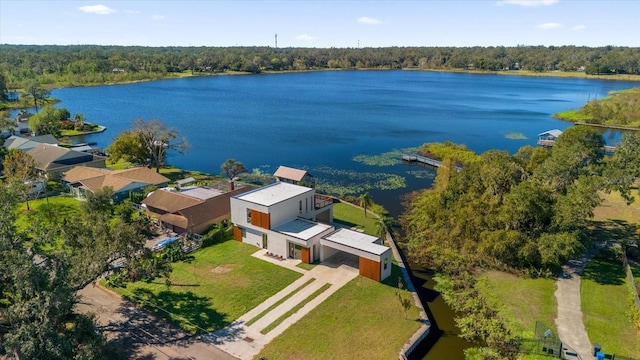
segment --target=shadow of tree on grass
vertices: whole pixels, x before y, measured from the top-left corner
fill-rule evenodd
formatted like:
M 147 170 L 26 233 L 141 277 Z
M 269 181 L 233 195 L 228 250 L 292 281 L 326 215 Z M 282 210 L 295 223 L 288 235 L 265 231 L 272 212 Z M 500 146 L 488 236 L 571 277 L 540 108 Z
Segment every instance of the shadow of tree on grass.
M 616 250 L 608 248 L 602 248 L 594 258 L 590 260 L 586 267 L 582 276 L 586 280 L 590 280 L 603 285 L 621 285 L 625 283 L 626 274 L 620 258 L 620 254 L 616 252 Z
M 202 334 L 220 329 L 229 324 L 226 314 L 220 313 L 211 307 L 211 302 L 208 297 L 199 296 L 190 291 L 185 292 L 179 291 L 165 290 L 155 293 L 150 290 L 142 288 L 138 288 L 133 291 L 133 296 L 127 296 L 128 300 L 141 304 L 158 315 L 177 325 L 188 333 L 195 334 Z

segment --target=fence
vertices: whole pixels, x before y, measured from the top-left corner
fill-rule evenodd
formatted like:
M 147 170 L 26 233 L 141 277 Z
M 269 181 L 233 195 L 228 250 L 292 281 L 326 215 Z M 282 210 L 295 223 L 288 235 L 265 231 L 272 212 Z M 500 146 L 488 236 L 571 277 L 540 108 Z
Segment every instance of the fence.
M 538 341 L 537 349 L 543 353 L 561 358 L 562 356 L 563 345 L 560 339 L 556 333 L 552 331 L 550 326 L 540 321 L 536 321 L 535 326 L 535 336 Z
M 636 308 L 636 309 L 640 309 L 640 300 L 637 289 L 633 273 L 629 264 L 626 254 L 623 257 L 623 263 L 626 273 L 627 277 L 627 281 L 630 287 L 630 291 L 631 291 L 635 294 L 634 296 L 634 300 Z

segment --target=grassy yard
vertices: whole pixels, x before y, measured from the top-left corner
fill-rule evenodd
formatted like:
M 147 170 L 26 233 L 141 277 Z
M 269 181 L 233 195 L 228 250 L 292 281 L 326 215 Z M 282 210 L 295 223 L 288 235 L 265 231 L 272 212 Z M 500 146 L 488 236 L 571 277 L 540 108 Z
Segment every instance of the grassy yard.
M 160 169 L 160 173 L 168 178 L 173 182 L 190 177 L 193 177 L 196 181 L 196 183 L 206 183 L 214 181 L 219 181 L 226 178 L 218 175 L 211 175 L 203 172 L 186 170 L 181 169 L 173 167 L 165 167 Z
M 80 206 L 80 202 L 75 198 L 64 196 L 49 196 L 47 206 L 47 199 L 45 198 L 31 200 L 28 202 L 30 210 L 31 211 L 27 212 L 27 203 L 23 203 L 19 205 L 18 210 L 19 212 L 16 224 L 20 230 L 27 230 L 34 222 L 36 218 L 45 218 L 49 217 L 51 221 L 55 221 L 65 219 L 72 220 L 73 216 L 79 212 Z
M 367 359 L 395 359 L 403 345 L 421 325 L 417 320 L 419 309 L 415 306 L 411 308 L 405 321 L 403 310 L 395 294 L 400 269 L 394 265 L 393 271 L 386 284 L 377 282 L 363 277 L 357 277 L 331 296 L 310 313 L 289 328 L 265 347 L 256 358 L 265 357 L 270 360 L 285 359 L 348 359 L 352 358 Z
M 377 219 L 375 216 L 368 212 L 367 217 L 364 216 L 364 212 L 362 209 L 354 207 L 344 203 L 334 203 L 333 206 L 334 216 L 334 220 L 338 222 L 362 229 L 365 233 L 376 236 L 376 225 Z
M 625 272 L 619 257 L 613 250 L 604 249 L 587 264 L 581 282 L 581 297 L 585 326 L 591 341 L 602 345 L 603 353 L 615 353 L 616 355 L 640 358 L 640 343 L 630 319 L 630 310 L 628 300 L 629 295 L 625 277 Z
M 542 355 L 533 355 L 537 347 L 537 341 L 534 333 L 536 321 L 541 321 L 555 332 L 555 322 L 557 304 L 554 294 L 556 288 L 554 279 L 548 279 L 540 278 L 536 279 L 522 278 L 512 274 L 496 271 L 490 271 L 481 276 L 479 289 L 487 296 L 494 299 L 503 308 L 501 313 L 509 320 L 513 330 L 517 332 L 523 340 L 521 358 L 528 359 L 549 358 Z
M 115 290 L 130 300 L 141 302 L 160 315 L 175 323 L 190 333 L 198 333 L 197 327 L 212 331 L 222 328 L 282 289 L 301 276 L 301 274 L 250 256 L 257 249 L 253 246 L 230 240 L 194 252 L 192 261 L 174 263 L 170 279 L 171 287 L 166 286 L 164 279 L 157 279 L 151 283 L 137 282 Z

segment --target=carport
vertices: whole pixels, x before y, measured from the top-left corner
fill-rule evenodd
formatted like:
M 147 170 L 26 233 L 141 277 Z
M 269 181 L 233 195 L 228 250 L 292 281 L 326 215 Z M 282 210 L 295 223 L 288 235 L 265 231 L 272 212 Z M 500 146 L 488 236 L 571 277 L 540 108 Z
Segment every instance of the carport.
M 360 275 L 378 281 L 382 281 L 391 275 L 391 249 L 382 245 L 382 239 L 359 232 L 344 228 L 340 228 L 322 237 L 320 241 L 321 249 L 321 261 L 322 261 L 340 252 L 344 252 L 358 256 L 358 266 Z

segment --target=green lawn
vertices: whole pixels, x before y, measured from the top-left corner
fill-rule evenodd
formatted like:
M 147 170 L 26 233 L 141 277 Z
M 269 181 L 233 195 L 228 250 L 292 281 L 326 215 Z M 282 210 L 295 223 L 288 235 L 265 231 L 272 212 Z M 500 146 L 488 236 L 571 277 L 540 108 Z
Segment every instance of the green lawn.
M 601 344 L 604 353 L 640 358 L 640 343 L 630 319 L 630 311 L 628 299 L 629 293 L 625 276 L 625 272 L 619 257 L 614 251 L 607 249 L 602 249 L 599 254 L 587 264 L 581 282 L 581 299 L 585 325 L 591 342 Z
M 377 218 L 369 212 L 367 213 L 367 217 L 364 216 L 364 210 L 342 203 L 333 203 L 334 219 L 335 221 L 362 229 L 365 233 L 376 236 L 376 226 Z
M 397 281 L 400 271 L 395 265 L 391 275 L 386 283 L 380 283 L 360 276 L 352 280 L 266 346 L 256 358 L 265 357 L 270 360 L 285 359 L 369 359 L 397 359 L 399 352 L 403 345 L 422 324 L 417 321 L 419 309 L 413 305 L 405 321 L 403 310 L 395 294 Z
M 27 213 L 27 204 L 26 202 L 19 205 L 18 210 L 19 212 L 16 224 L 20 230 L 27 230 L 34 222 L 36 218 L 47 218 L 51 221 L 62 221 L 62 219 L 72 220 L 73 216 L 79 212 L 80 206 L 80 201 L 73 197 L 61 196 L 49 196 L 47 206 L 47 199 L 45 198 L 37 199 L 28 201 L 30 211 Z
M 554 294 L 556 287 L 554 279 L 537 278 L 539 279 L 522 278 L 512 274 L 496 271 L 489 271 L 482 276 L 480 280 L 479 289 L 487 296 L 494 299 L 499 305 L 503 307 L 501 313 L 508 319 L 513 331 L 517 332 L 523 340 L 520 358 L 527 359 L 549 358 L 542 355 L 533 354 L 537 347 L 537 341 L 534 333 L 536 321 L 540 321 L 555 331 L 555 320 L 557 309 L 557 304 Z
M 190 263 L 182 262 L 174 263 L 171 275 L 171 285 L 169 289 L 163 279 L 157 279 L 151 283 L 137 282 L 115 290 L 132 301 L 141 301 L 162 316 L 175 323 L 190 333 L 198 333 L 197 327 L 210 331 L 219 329 L 227 325 L 297 279 L 301 274 L 250 256 L 257 248 L 249 245 L 230 240 L 202 249 L 192 254 L 194 258 Z
M 224 179 L 222 176 L 209 174 L 197 171 L 193 171 L 180 169 L 173 167 L 165 167 L 160 169 L 160 173 L 168 178 L 173 182 L 184 179 L 189 177 L 193 177 L 197 182 L 207 182 L 218 181 Z

